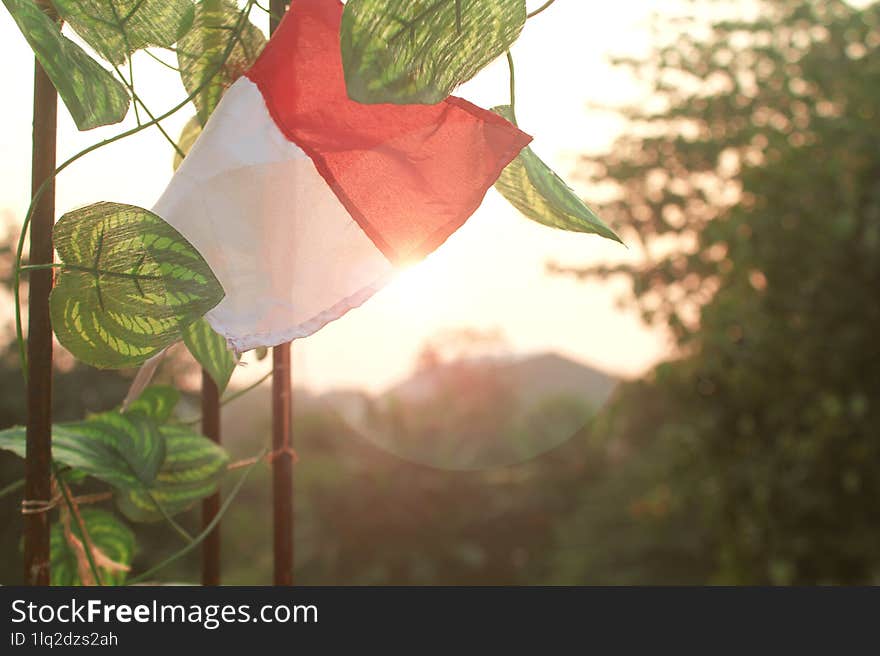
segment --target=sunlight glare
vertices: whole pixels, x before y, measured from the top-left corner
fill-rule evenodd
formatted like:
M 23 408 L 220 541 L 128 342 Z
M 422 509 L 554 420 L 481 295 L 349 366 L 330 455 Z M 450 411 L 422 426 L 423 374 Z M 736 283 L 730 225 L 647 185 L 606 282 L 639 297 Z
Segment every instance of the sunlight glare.
M 401 265 L 395 273 L 393 278 L 386 289 L 386 295 L 398 306 L 403 310 L 409 312 L 417 312 L 421 309 L 425 309 L 442 285 L 444 273 L 439 259 L 432 254 L 423 260 Z

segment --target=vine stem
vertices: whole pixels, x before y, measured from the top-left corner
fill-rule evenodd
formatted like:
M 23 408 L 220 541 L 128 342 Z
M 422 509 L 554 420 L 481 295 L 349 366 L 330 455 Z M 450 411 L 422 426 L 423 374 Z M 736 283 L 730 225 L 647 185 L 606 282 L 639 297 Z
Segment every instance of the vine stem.
M 114 69 L 121 81 L 127 88 L 132 97 L 135 111 L 139 104 L 150 120 L 155 121 L 155 125 L 162 135 L 175 150 L 180 157 L 184 158 L 185 154 L 180 147 L 168 133 L 150 110 L 136 92 L 133 82 L 126 79 L 118 66 L 114 65 Z M 132 70 L 132 60 L 129 56 L 129 69 Z M 138 126 L 142 122 L 137 118 Z
M 280 21 L 283 16 L 279 15 L 274 12 L 269 8 L 262 6 L 259 2 L 255 2 L 255 6 L 264 12 L 271 17 Z
M 54 184 L 55 178 L 68 167 L 83 157 L 101 148 L 138 133 L 173 115 L 183 108 L 208 86 L 221 69 L 237 43 L 246 23 L 255 0 L 249 0 L 241 10 L 238 23 L 235 27 L 219 64 L 212 73 L 204 78 L 193 92 L 177 105 L 158 117 L 100 142 L 95 143 L 72 156 L 55 169 L 52 175 L 47 177 L 33 193 L 30 205 L 23 221 L 17 247 L 13 278 L 13 289 L 15 305 L 16 338 L 18 345 L 21 370 L 26 382 L 28 377 L 28 366 L 21 314 L 21 263 L 24 246 L 36 205 L 49 186 Z
M 159 57 L 149 49 L 144 49 L 143 52 L 144 52 L 153 59 L 165 67 L 179 73 L 181 69 L 166 62 Z
M 25 483 L 25 479 L 22 478 L 6 486 L 0 490 L 0 499 L 1 499 L 11 494 L 24 487 Z
M 253 383 L 242 389 L 237 391 L 222 399 L 220 403 L 221 407 L 243 396 L 258 387 L 272 376 L 274 372 L 270 369 L 268 372 Z M 181 421 L 179 422 L 183 425 L 189 426 L 197 424 L 202 420 L 202 415 L 194 418 Z
M 47 264 L 33 264 L 23 265 L 19 268 L 23 271 L 33 271 L 54 269 L 64 267 L 63 263 L 49 263 Z
M 138 109 L 139 100 L 134 92 L 134 79 L 133 60 L 131 55 L 129 53 L 128 58 L 129 79 L 125 83 L 132 94 L 134 101 L 134 108 L 136 123 L 140 125 L 141 121 Z M 157 127 L 162 128 L 157 122 Z M 126 44 L 128 40 L 126 34 Z M 150 114 L 149 118 L 153 118 Z M 119 72 L 117 67 L 117 72 Z
M 514 120 L 514 124 L 516 124 L 516 117 L 515 106 L 516 90 L 515 69 L 514 62 L 511 51 L 507 50 L 506 56 L 509 70 L 509 87 L 510 99 L 509 103 Z
M 257 387 L 270 378 L 274 372 L 270 369 L 265 375 L 250 385 L 231 394 L 222 400 L 221 405 L 225 405 L 243 396 Z
M 94 545 L 87 531 L 83 520 L 76 504 L 71 498 L 69 490 L 67 486 L 58 474 L 57 466 L 53 464 L 56 472 L 55 476 L 68 510 L 76 523 L 82 537 L 83 545 L 86 555 L 88 563 L 96 582 L 99 586 L 103 585 L 102 580 L 93 556 Z
M 167 510 L 158 500 L 153 493 L 148 490 L 145 490 L 146 495 L 158 510 L 166 522 L 183 540 L 189 544 L 193 542 L 193 537 L 178 523 L 173 518 Z
M 538 15 L 550 7 L 556 0 L 549 0 L 537 9 L 527 14 L 527 19 L 530 19 Z

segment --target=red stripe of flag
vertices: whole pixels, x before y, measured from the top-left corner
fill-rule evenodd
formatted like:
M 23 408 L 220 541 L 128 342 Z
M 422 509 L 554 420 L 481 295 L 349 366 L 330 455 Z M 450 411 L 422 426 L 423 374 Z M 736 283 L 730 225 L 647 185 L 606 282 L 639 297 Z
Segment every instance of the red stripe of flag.
M 437 105 L 364 105 L 348 99 L 344 79 L 339 36 L 343 5 L 336 0 L 296 0 L 247 76 L 259 87 L 272 117 L 283 134 L 307 153 L 341 202 L 373 242 L 393 263 L 404 263 L 425 256 L 444 242 L 479 206 L 488 188 L 531 138 L 501 117 L 454 96 Z

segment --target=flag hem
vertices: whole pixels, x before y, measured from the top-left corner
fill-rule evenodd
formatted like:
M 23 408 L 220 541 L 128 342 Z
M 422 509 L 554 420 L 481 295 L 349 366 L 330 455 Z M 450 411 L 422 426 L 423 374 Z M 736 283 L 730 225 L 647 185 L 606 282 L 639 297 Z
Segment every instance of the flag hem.
M 352 310 L 361 306 L 377 292 L 387 285 L 393 276 L 392 272 L 379 278 L 372 283 L 317 314 L 310 319 L 299 323 L 295 326 L 289 329 L 252 333 L 237 337 L 230 337 L 235 331 L 227 327 L 222 321 L 212 317 L 212 310 L 204 316 L 215 331 L 226 339 L 228 345 L 235 353 L 241 353 L 260 347 L 274 347 L 301 338 L 310 336 L 331 322 L 337 320 Z

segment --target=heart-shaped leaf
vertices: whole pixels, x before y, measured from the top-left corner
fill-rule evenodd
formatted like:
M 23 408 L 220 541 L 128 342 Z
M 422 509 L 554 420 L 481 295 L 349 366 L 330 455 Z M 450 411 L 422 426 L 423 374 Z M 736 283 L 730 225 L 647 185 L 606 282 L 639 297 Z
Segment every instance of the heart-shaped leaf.
M 95 550 L 92 555 L 103 585 L 119 586 L 123 584 L 134 555 L 135 547 L 135 537 L 131 529 L 111 513 L 99 509 L 89 508 L 81 508 L 80 515 L 90 542 Z M 80 571 L 84 570 L 90 573 L 84 554 L 85 543 L 77 521 L 69 520 L 70 535 L 67 535 L 65 526 L 61 521 L 52 525 L 50 543 L 51 586 L 77 586 L 83 584 Z
M 55 226 L 54 241 L 63 265 L 50 299 L 52 325 L 60 342 L 80 360 L 100 368 L 118 368 L 138 365 L 181 338 L 183 329 L 217 304 L 223 297 L 222 288 L 203 258 L 177 231 L 155 214 L 138 207 L 112 203 L 99 203 L 66 214 Z
M 575 193 L 567 184 L 544 163 L 530 148 L 526 147 L 520 153 L 518 157 L 505 168 L 495 185 L 496 189 L 517 209 L 527 217 L 544 225 L 564 230 L 596 234 L 622 243 L 620 239 Z M 509 106 L 499 106 L 492 110 L 515 124 L 513 112 Z
M 117 498 L 120 510 L 132 521 L 158 521 L 164 517 L 152 500 L 159 502 L 164 510 L 171 515 L 181 512 L 199 500 L 214 493 L 226 469 L 229 459 L 227 452 L 215 443 L 183 426 L 165 425 L 160 428 L 166 443 L 166 458 L 154 482 L 145 489 L 131 488 L 124 490 Z
M 128 111 L 130 98 L 124 86 L 77 45 L 62 35 L 57 24 L 50 19 L 33 0 L 2 0 L 64 102 L 79 129 L 86 130 L 123 121 Z
M 191 0 L 51 0 L 60 16 L 100 55 L 108 61 L 118 65 L 126 61 L 127 56 L 139 49 L 151 46 L 170 47 L 192 27 L 194 8 Z
M 180 398 L 180 393 L 176 388 L 165 385 L 156 385 L 147 388 L 131 403 L 125 413 L 142 413 L 160 424 L 169 420 Z
M 342 56 L 349 98 L 363 103 L 434 104 L 446 99 L 455 87 L 471 78 L 481 69 L 506 51 L 518 37 L 526 21 L 526 0 L 349 0 L 344 8 L 341 30 Z
M 140 488 L 153 482 L 165 460 L 166 450 L 165 440 L 155 421 L 142 412 L 129 412 L 124 415 L 114 412 L 108 412 L 94 416 L 86 421 L 52 425 L 52 447 L 53 459 L 57 462 L 83 472 L 122 490 L 134 487 Z M 24 459 L 26 450 L 26 433 L 24 427 L 16 426 L 0 432 L 0 449 L 10 450 Z
M 221 393 L 226 387 L 236 365 L 236 359 L 233 353 L 229 350 L 225 338 L 215 332 L 206 320 L 203 318 L 189 325 L 183 334 L 183 340 L 190 352 L 201 366 L 207 371 L 216 384 Z
M 182 81 L 189 95 L 200 89 L 194 100 L 199 121 L 204 125 L 227 88 L 247 71 L 265 46 L 266 40 L 262 32 L 248 20 L 236 36 L 236 31 L 241 15 L 239 8 L 228 0 L 201 0 L 197 3 L 192 29 L 180 39 L 177 46 L 179 67 Z M 228 57 L 224 60 L 224 55 L 234 39 L 234 44 Z

